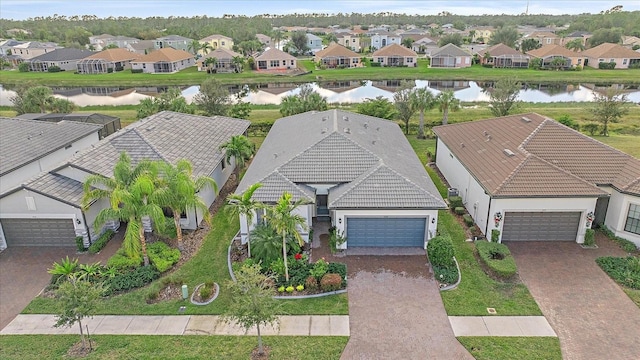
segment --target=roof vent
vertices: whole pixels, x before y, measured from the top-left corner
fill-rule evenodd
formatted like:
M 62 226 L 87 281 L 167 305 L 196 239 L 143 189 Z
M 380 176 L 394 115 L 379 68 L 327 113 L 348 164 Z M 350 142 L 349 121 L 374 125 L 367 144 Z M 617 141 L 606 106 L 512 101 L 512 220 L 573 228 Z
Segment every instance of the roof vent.
M 463 149 L 465 146 L 465 144 L 464 143 L 460 143 L 460 145 Z
M 348 116 L 343 116 L 343 120 L 345 121 L 349 121 L 349 120 Z
M 363 126 L 364 126 L 365 130 L 366 129 L 368 128 L 368 124 L 366 121 Z
M 326 127 L 324 128 L 322 128 L 321 133 L 323 134 L 327 132 L 328 130 Z
M 490 134 L 486 136 L 486 142 L 490 141 L 492 138 L 492 137 Z
M 278 155 L 279 154 L 275 153 L 273 155 L 275 160 L 278 156 Z
M 323 116 L 322 119 L 323 122 L 328 120 L 328 117 L 327 116 Z
M 512 151 L 508 149 L 503 149 L 503 151 L 507 156 L 512 157 L 516 154 Z
M 380 131 L 380 127 L 378 127 L 377 126 L 376 131 Z
M 531 121 L 532 120 L 527 117 L 524 117 L 524 115 L 521 119 L 522 121 L 526 123 L 530 123 Z
M 486 136 L 488 136 L 488 132 L 485 130 L 484 132 L 483 130 L 483 135 Z
M 348 134 L 350 134 L 350 127 L 349 129 L 348 127 L 344 129 L 344 132 Z
M 372 145 L 375 145 L 376 144 L 376 140 L 373 140 L 372 143 Z

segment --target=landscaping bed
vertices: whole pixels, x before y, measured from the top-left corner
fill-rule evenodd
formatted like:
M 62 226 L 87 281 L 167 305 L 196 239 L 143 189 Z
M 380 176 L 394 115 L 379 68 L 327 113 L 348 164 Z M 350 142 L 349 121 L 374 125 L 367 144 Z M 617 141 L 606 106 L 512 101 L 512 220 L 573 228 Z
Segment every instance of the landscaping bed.
M 506 245 L 494 242 L 489 242 L 485 240 L 480 240 L 475 242 L 477 256 L 479 261 L 486 273 L 494 279 L 500 281 L 517 281 L 517 269 L 515 261 Z

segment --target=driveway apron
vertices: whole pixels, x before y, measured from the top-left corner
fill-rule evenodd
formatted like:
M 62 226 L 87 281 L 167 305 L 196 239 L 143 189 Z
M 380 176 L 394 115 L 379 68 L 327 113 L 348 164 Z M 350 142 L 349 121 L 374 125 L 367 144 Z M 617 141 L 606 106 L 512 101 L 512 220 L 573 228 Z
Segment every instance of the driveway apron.
M 512 242 L 507 244 L 516 260 L 520 276 L 529 289 L 547 319 L 558 335 L 564 359 L 640 359 L 640 310 L 626 295 L 598 266 L 594 260 L 601 256 L 622 256 L 626 255 L 610 240 L 602 239 L 598 242 L 599 248 L 587 250 L 572 242 Z
M 348 256 L 341 260 L 346 262 L 350 270 L 348 287 L 350 324 L 351 337 L 340 359 L 474 359 L 456 339 L 447 317 L 436 283 L 429 271 L 426 256 Z

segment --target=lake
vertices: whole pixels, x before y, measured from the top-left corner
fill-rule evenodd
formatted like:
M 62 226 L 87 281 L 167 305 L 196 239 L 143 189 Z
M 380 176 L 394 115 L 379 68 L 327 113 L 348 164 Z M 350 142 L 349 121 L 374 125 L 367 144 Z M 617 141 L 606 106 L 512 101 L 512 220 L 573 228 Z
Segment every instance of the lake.
M 150 86 L 129 88 L 109 87 L 52 87 L 55 97 L 67 99 L 80 106 L 99 105 L 136 105 L 143 99 L 155 96 L 166 91 L 167 87 Z M 525 83 L 517 98 L 522 101 L 543 103 L 556 102 L 593 101 L 594 91 L 604 91 L 611 86 L 624 91 L 632 102 L 640 103 L 640 89 L 636 86 L 632 87 L 616 84 L 612 85 L 582 84 L 547 84 Z M 331 103 L 359 103 L 368 98 L 382 97 L 393 100 L 393 93 L 399 88 L 401 80 L 383 80 L 379 81 L 335 81 L 310 83 L 311 86 Z M 489 96 L 485 89 L 493 87 L 493 82 L 460 81 L 462 80 L 443 81 L 415 80 L 415 87 L 424 87 L 436 94 L 446 90 L 453 90 L 457 98 L 464 102 L 489 101 Z M 232 94 L 238 94 L 243 88 L 249 90 L 242 99 L 253 104 L 280 104 L 282 98 L 297 93 L 300 83 L 273 83 L 247 86 L 241 85 L 228 87 Z M 0 85 L 0 106 L 12 106 L 10 99 L 16 93 Z M 181 87 L 182 95 L 190 102 L 199 90 L 198 86 Z

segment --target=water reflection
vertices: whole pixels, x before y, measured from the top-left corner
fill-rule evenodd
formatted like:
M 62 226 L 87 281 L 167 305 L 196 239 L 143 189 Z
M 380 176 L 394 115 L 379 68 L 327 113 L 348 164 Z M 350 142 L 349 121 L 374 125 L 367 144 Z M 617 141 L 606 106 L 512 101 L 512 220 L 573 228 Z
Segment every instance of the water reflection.
M 593 91 L 602 92 L 612 87 L 627 93 L 629 101 L 640 103 L 640 91 L 637 86 L 620 85 L 574 84 L 560 84 L 524 83 L 518 97 L 521 101 L 546 103 L 552 102 L 593 101 Z M 74 88 L 56 87 L 52 88 L 55 97 L 69 100 L 80 106 L 97 105 L 137 105 L 143 99 L 155 96 L 168 90 L 167 86 L 130 88 L 112 87 L 78 87 Z M 368 98 L 382 97 L 393 100 L 393 93 L 401 86 L 401 80 L 378 80 L 376 81 L 331 81 L 310 83 L 311 87 L 323 96 L 331 103 L 359 103 Z M 436 80 L 438 81 L 415 80 L 415 86 L 427 89 L 434 94 L 447 90 L 453 90 L 457 98 L 465 102 L 488 101 L 489 97 L 487 90 L 494 86 L 494 82 L 488 81 Z M 299 92 L 300 83 L 272 83 L 255 85 L 237 85 L 229 86 L 230 93 L 238 94 L 245 90 L 243 100 L 255 104 L 280 104 L 282 98 Z M 0 106 L 12 106 L 10 98 L 16 93 L 0 84 Z M 182 94 L 190 103 L 199 90 L 198 86 L 181 87 Z

